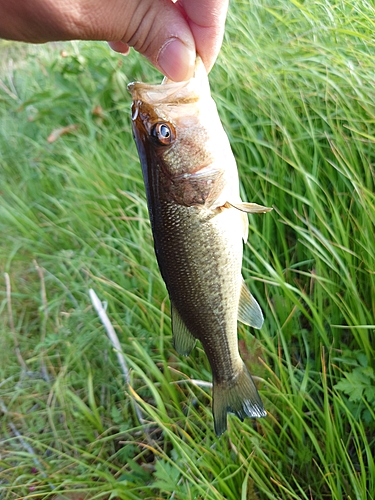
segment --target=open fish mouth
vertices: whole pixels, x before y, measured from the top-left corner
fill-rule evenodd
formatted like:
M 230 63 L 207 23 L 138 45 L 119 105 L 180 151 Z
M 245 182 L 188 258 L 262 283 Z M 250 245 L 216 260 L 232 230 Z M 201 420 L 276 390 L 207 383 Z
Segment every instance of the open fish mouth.
M 210 91 L 207 77 L 204 66 L 198 56 L 195 67 L 195 72 L 193 78 L 187 81 L 179 82 L 175 82 L 165 77 L 161 84 L 156 85 L 139 82 L 135 82 L 129 83 L 127 88 L 132 95 L 133 101 L 140 101 L 149 103 L 150 105 L 161 104 L 165 104 L 171 102 L 175 105 L 194 103 L 206 95 L 210 96 Z

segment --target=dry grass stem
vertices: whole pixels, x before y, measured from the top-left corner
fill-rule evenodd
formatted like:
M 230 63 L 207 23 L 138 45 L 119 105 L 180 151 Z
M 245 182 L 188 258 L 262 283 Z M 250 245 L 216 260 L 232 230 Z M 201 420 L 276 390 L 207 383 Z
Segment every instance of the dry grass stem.
M 130 380 L 129 371 L 121 346 L 117 335 L 100 300 L 94 290 L 90 288 L 89 293 L 93 305 L 107 333 L 109 339 L 113 347 L 123 374 L 124 380 L 126 385 L 130 388 Z M 141 410 L 138 404 L 134 400 L 134 406 L 137 417 L 140 423 L 144 424 L 145 422 L 143 418 Z
M 9 324 L 11 332 L 13 337 L 15 352 L 19 363 L 24 371 L 28 370 L 27 369 L 27 365 L 22 356 L 15 328 L 13 315 L 12 304 L 11 291 L 11 287 L 10 278 L 8 273 L 4 273 L 6 285 L 7 306 L 9 319 Z

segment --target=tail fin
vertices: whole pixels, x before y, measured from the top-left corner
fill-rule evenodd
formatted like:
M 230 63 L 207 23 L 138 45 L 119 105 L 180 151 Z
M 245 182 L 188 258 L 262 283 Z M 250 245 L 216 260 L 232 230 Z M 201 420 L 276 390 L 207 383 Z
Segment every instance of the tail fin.
M 214 380 L 213 387 L 213 410 L 214 424 L 216 435 L 219 436 L 227 429 L 227 412 L 234 413 L 242 422 L 246 417 L 257 418 L 265 417 L 267 414 L 252 378 L 244 364 L 243 368 L 233 382 L 229 383 L 219 383 Z

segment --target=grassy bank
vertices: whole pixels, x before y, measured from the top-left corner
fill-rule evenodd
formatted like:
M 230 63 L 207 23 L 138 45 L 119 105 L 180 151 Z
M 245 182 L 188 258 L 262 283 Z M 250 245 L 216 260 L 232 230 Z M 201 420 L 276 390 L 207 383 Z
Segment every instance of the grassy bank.
M 141 172 L 130 128 L 130 99 L 125 86 L 132 79 L 158 83 L 160 76 L 137 53 L 123 59 L 99 43 L 70 44 L 35 47 L 3 43 L 0 47 L 0 323 L 0 499 L 70 497 L 80 491 L 82 498 L 159 499 L 373 499 L 375 490 L 375 229 L 375 92 L 374 88 L 375 9 L 366 1 L 317 2 L 311 5 L 284 1 L 234 2 L 231 6 L 223 49 L 210 77 L 213 93 L 239 165 L 243 199 L 275 207 L 270 214 L 250 217 L 250 235 L 244 257 L 244 276 L 265 314 L 265 325 L 259 333 L 239 325 L 241 353 L 252 373 L 258 377 L 260 393 L 270 416 L 257 422 L 229 419 L 229 431 L 218 440 L 213 431 L 210 388 L 191 380 L 210 381 L 210 369 L 203 351 L 198 345 L 187 359 L 178 357 L 171 344 L 170 305 L 155 260 Z M 119 338 L 131 381 L 126 385 L 119 361 L 88 295 L 90 287 L 98 295 Z

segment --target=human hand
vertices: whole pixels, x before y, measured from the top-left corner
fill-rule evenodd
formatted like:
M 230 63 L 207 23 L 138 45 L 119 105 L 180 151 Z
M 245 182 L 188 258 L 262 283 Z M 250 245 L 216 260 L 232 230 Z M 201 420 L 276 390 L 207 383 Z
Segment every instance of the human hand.
M 171 0 L 83 0 L 0 0 L 0 37 L 15 40 L 34 43 L 63 40 L 108 40 L 113 50 L 126 54 L 131 46 L 150 60 L 158 69 L 172 80 L 181 81 L 189 78 L 193 75 L 196 52 L 200 55 L 208 71 L 214 64 L 222 43 L 228 0 L 179 0 L 175 3 Z

